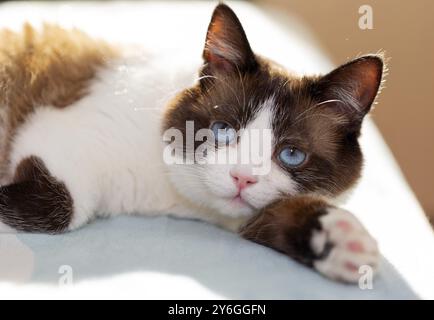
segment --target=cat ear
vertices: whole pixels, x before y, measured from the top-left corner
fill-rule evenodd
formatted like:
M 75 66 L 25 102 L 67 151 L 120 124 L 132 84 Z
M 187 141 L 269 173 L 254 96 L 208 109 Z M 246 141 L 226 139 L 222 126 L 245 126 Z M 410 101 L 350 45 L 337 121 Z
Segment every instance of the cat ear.
M 234 12 L 226 4 L 219 4 L 214 11 L 208 28 L 203 56 L 205 63 L 205 70 L 208 74 L 221 73 L 228 73 L 238 70 L 243 71 L 247 71 L 255 68 L 257 64 L 253 53 L 241 24 Z
M 384 65 L 383 59 L 377 55 L 368 55 L 353 60 L 339 67 L 321 78 L 317 85 L 317 97 L 320 101 L 319 105 L 330 106 L 334 108 L 349 121 L 348 122 L 355 130 L 359 129 L 364 116 L 368 113 L 376 97 L 381 85 Z

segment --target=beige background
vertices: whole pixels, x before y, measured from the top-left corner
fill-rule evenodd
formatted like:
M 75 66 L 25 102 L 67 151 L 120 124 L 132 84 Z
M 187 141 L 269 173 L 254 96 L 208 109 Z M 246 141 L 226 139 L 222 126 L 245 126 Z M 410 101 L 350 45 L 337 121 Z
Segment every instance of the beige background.
M 372 114 L 373 118 L 398 161 L 406 177 L 428 215 L 434 220 L 434 197 L 432 193 L 434 185 L 434 38 L 434 0 L 407 0 L 403 1 L 383 0 L 367 1 L 347 0 L 256 0 L 257 4 L 268 10 L 278 10 L 292 16 L 297 16 L 309 25 L 319 42 L 337 65 L 362 53 L 374 53 L 383 48 L 390 59 L 386 88 L 381 95 L 377 107 Z M 359 17 L 359 7 L 366 4 L 373 8 L 374 29 L 370 30 L 361 30 L 358 25 Z

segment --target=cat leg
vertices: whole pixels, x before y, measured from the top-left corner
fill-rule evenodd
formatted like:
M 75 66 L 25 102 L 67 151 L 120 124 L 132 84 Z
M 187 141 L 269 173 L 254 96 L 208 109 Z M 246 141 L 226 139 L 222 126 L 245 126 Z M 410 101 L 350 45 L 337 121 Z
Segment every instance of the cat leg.
M 10 228 L 19 231 L 45 233 L 59 233 L 68 230 L 73 214 L 73 200 L 65 184 L 59 181 L 51 175 L 40 158 L 32 156 L 22 160 L 16 168 L 15 175 L 11 184 L 0 187 L 0 221 L 5 232 Z
M 354 215 L 342 209 L 335 207 L 320 199 L 308 196 L 300 196 L 279 201 L 265 208 L 239 231 L 244 238 L 272 248 L 287 255 L 304 264 L 314 268 L 322 274 L 330 278 L 347 282 L 356 282 L 360 279 L 359 268 L 366 265 L 372 268 L 373 273 L 377 270 L 380 256 L 376 242 Z

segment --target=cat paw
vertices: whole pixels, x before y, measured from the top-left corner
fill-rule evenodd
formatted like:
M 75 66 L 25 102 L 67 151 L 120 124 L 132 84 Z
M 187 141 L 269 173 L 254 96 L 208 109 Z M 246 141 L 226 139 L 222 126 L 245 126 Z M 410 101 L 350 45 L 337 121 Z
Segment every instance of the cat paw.
M 372 237 L 357 219 L 348 211 L 336 208 L 330 208 L 328 212 L 319 219 L 322 229 L 314 231 L 313 237 L 311 239 L 311 245 L 312 249 L 319 258 L 313 262 L 314 268 L 327 277 L 337 280 L 353 283 L 358 282 L 361 275 L 359 272 L 360 267 L 365 266 L 371 267 L 374 273 L 377 271 L 380 259 L 380 255 L 376 241 Z

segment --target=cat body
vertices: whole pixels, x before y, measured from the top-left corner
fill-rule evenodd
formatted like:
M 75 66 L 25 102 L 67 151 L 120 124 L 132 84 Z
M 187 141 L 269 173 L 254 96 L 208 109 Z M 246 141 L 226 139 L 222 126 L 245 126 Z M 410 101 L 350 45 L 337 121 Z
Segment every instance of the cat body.
M 11 154 L 11 168 L 16 168 L 21 161 L 32 155 L 42 159 L 49 172 L 65 183 L 74 201 L 74 215 L 69 228 L 73 229 L 84 224 L 98 215 L 111 216 L 118 214 L 146 214 L 177 213 L 176 207 L 183 202 L 169 182 L 162 156 L 163 150 L 163 143 L 161 139 L 161 121 L 168 94 L 175 84 L 156 82 L 173 78 L 173 74 L 164 74 L 171 71 L 157 66 L 152 66 L 152 62 L 144 61 L 140 58 L 126 59 L 119 58 L 110 62 L 110 66 L 98 72 L 89 89 L 89 94 L 66 108 L 61 110 L 48 106 L 39 107 L 29 118 L 15 136 Z M 186 87 L 181 78 L 177 84 L 179 88 Z M 190 83 L 193 78 L 193 68 L 190 77 Z
M 172 62 L 173 57 L 130 54 L 77 32 L 73 33 L 48 25 L 40 34 L 27 25 L 22 35 L 5 32 L 2 37 L 9 43 L 0 48 L 0 63 L 5 67 L 0 76 L 0 112 L 2 136 L 0 219 L 2 230 L 58 233 L 73 230 L 98 217 L 107 217 L 123 214 L 158 215 L 164 214 L 204 220 L 240 233 L 245 238 L 273 248 L 335 279 L 357 282 L 359 266 L 367 264 L 377 268 L 378 251 L 374 240 L 351 214 L 334 206 L 333 201 L 353 186 L 360 174 L 362 156 L 357 141 L 363 116 L 368 112 L 380 86 L 383 63 L 378 56 L 368 56 L 349 63 L 322 77 L 296 77 L 272 62 L 253 54 L 237 17 L 226 5 L 220 4 L 214 12 L 207 35 L 203 66 Z M 259 140 L 248 135 L 254 130 L 271 132 L 270 156 L 260 158 L 260 165 L 268 170 L 256 175 L 252 163 L 210 163 L 211 157 L 234 151 L 238 155 L 242 146 L 249 146 Z M 215 133 L 211 140 L 192 141 L 194 151 L 205 145 L 207 151 L 197 154 L 188 149 L 190 121 L 196 138 L 202 128 Z M 182 163 L 171 163 L 167 158 L 169 147 L 181 153 Z M 175 130 L 175 135 L 164 137 L 170 130 Z

